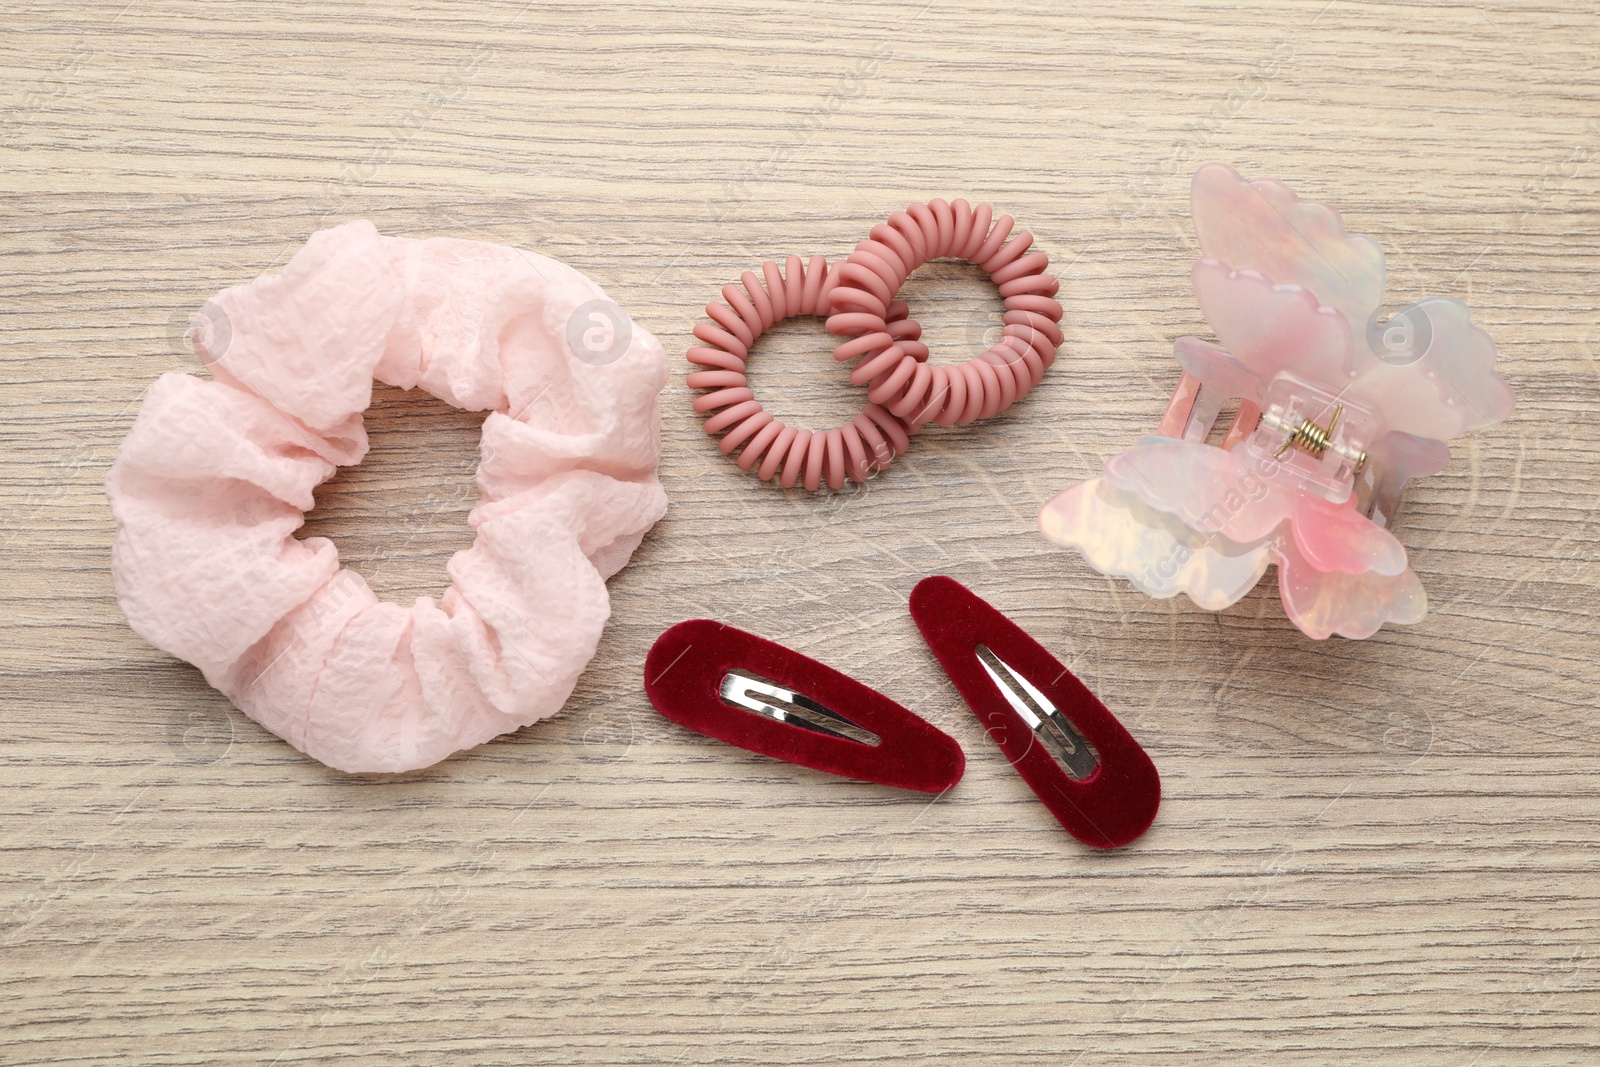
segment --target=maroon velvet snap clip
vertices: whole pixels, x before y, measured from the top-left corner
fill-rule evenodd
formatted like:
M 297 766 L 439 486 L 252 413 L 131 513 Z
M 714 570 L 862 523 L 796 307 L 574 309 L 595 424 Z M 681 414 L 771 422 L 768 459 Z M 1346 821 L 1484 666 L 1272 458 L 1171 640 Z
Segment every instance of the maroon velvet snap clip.
M 1136 840 L 1152 823 L 1160 802 L 1160 781 L 1155 766 L 1139 744 L 1096 697 L 1053 656 L 1005 616 L 950 577 L 936 576 L 922 580 L 911 594 L 910 611 L 929 646 L 969 706 L 1014 767 L 1061 824 L 1082 843 L 1099 848 L 1116 848 Z
M 966 760 L 957 742 L 902 706 L 844 674 L 771 641 L 712 620 L 698 619 L 676 624 L 657 639 L 645 661 L 645 690 L 660 714 L 692 730 L 757 753 L 813 769 L 885 785 L 933 793 L 949 790 L 961 779 Z

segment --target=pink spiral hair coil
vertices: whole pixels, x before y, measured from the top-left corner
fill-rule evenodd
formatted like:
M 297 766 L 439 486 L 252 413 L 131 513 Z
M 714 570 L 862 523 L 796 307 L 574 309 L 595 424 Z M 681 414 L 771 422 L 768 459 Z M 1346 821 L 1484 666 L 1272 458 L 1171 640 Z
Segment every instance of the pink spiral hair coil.
M 830 310 L 828 332 L 849 337 L 833 353 L 840 362 L 858 360 L 849 377 L 854 384 L 868 386 L 868 399 L 915 431 L 926 423 L 963 425 L 995 415 L 1026 395 L 1052 364 L 1062 339 L 1059 323 L 1064 310 L 1054 298 L 1060 285 L 1047 271 L 1048 259 L 1043 252 L 1029 251 L 1033 235 L 1023 230 L 1009 240 L 1014 220 L 1006 214 L 994 221 L 989 204 L 972 209 L 963 198 L 950 203 L 937 199 L 894 213 L 885 224 L 877 225 L 836 270 L 827 291 Z M 982 355 L 956 366 L 929 366 L 927 346 L 919 341 L 920 331 L 896 330 L 895 310 L 906 306 L 896 297 L 910 273 L 932 259 L 960 258 L 980 266 L 998 287 L 1005 306 L 1003 337 Z
M 801 315 L 828 316 L 830 290 L 838 278 L 821 255 L 804 264 L 798 256 L 789 256 L 782 272 L 772 260 L 763 264 L 761 278 L 752 271 L 742 273 L 741 286 L 725 285 L 721 292 L 726 305 L 714 301 L 705 307 L 710 321 L 697 324 L 692 332 L 705 345 L 688 350 L 687 360 L 701 368 L 686 377 L 689 388 L 713 390 L 695 398 L 694 410 L 706 416 L 704 427 L 708 435 L 724 434 L 718 446 L 725 455 L 741 448 L 737 465 L 746 470 L 759 464 L 757 475 L 789 489 L 798 482 L 813 492 L 825 483 L 832 490 L 842 489 L 847 478 L 861 484 L 908 448 L 912 426 L 871 400 L 850 424 L 821 432 L 793 427 L 767 413 L 749 386 L 745 373 L 747 356 L 758 338 L 777 321 Z M 919 346 L 920 325 L 909 318 L 905 302 L 889 301 L 880 306 L 876 333 L 850 343 L 872 347 L 900 342 Z

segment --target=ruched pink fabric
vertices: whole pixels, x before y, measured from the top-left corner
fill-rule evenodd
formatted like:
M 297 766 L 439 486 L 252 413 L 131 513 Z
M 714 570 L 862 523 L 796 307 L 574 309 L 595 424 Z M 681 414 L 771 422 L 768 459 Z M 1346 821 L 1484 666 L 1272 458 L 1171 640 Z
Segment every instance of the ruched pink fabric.
M 594 652 L 610 611 L 605 580 L 623 565 L 667 506 L 656 472 L 665 356 L 655 338 L 635 325 L 621 354 L 581 359 L 567 339 L 574 312 L 605 296 L 591 280 L 560 262 L 507 247 L 459 240 L 388 238 L 363 220 L 316 233 L 280 274 L 223 291 L 213 301 L 218 336 L 203 350 L 214 380 L 170 372 L 154 382 L 107 478 L 117 528 L 112 564 L 120 604 L 135 631 L 158 647 L 193 664 L 246 714 L 302 751 L 333 767 L 350 772 L 396 772 L 420 768 L 559 711 Z M 485 410 L 473 545 L 448 561 L 451 586 L 438 603 L 426 596 L 408 608 L 380 601 L 326 538 L 296 539 L 316 486 L 365 455 L 363 416 L 375 380 L 422 390 L 465 410 Z

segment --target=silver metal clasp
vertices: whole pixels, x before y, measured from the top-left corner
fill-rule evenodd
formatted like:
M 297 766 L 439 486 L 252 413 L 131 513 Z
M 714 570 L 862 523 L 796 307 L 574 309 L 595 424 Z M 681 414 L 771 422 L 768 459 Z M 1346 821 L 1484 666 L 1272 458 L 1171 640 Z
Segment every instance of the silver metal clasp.
M 875 734 L 857 725 L 841 714 L 801 694 L 760 679 L 729 671 L 722 680 L 720 694 L 724 701 L 736 707 L 823 735 L 868 745 L 878 745 L 881 739 Z
M 1011 705 L 1073 779 L 1082 781 L 1092 774 L 1099 763 L 1097 754 L 1072 724 L 1041 691 L 992 652 L 986 645 L 978 644 L 975 649 L 979 662 Z

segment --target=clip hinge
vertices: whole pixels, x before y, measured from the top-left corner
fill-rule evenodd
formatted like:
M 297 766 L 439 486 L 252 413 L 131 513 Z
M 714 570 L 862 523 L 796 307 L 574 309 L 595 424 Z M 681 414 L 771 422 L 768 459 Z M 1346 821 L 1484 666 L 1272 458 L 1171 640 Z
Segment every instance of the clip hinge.
M 1272 428 L 1288 435 L 1280 446 L 1273 454 L 1274 458 L 1282 458 L 1292 447 L 1319 459 L 1329 449 L 1354 463 L 1354 472 L 1359 473 L 1366 464 L 1367 452 L 1353 449 L 1332 438 L 1344 409 L 1342 402 L 1335 406 L 1332 417 L 1325 428 L 1307 418 L 1302 419 L 1297 426 L 1292 427 L 1274 411 L 1268 410 L 1261 415 L 1261 422 Z

